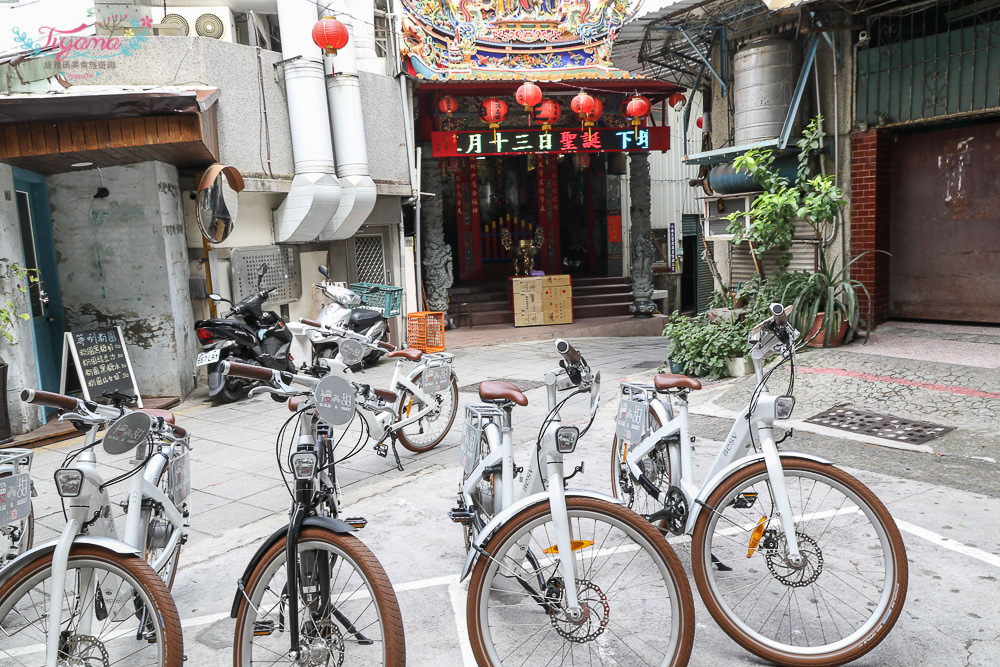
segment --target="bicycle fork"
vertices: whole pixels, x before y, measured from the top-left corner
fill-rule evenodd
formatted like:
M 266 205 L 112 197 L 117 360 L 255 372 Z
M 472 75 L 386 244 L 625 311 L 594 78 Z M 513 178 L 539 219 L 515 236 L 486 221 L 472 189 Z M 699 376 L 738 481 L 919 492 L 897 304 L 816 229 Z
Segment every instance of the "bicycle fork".
M 572 546 L 572 535 L 565 494 L 562 461 L 557 461 L 547 461 L 550 509 L 556 536 L 556 548 L 564 583 L 565 611 L 571 621 L 580 621 L 584 615 L 577 596 L 575 555 Z
M 758 425 L 758 432 L 760 437 L 763 454 L 774 503 L 776 507 L 782 531 L 786 537 L 787 558 L 790 563 L 796 567 L 802 564 L 802 557 L 798 547 L 798 541 L 795 531 L 794 519 L 785 483 L 783 469 L 773 435 L 773 425 Z

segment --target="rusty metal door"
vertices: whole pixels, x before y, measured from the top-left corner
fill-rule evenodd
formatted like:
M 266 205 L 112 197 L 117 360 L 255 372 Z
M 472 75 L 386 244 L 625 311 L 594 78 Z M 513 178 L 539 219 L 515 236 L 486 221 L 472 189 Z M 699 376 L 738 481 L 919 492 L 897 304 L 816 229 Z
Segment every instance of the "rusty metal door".
M 893 161 L 890 236 L 890 316 L 897 317 L 975 322 L 1000 322 L 1000 122 L 992 122 L 900 135 Z

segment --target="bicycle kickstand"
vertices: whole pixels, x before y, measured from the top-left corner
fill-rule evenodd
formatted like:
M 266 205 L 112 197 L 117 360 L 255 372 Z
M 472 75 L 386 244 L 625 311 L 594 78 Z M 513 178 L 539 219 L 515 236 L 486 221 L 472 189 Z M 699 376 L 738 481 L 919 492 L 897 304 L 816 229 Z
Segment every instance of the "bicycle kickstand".
M 392 450 L 396 462 L 396 466 L 399 471 L 404 471 L 397 449 L 396 443 L 397 439 L 395 435 L 391 439 Z

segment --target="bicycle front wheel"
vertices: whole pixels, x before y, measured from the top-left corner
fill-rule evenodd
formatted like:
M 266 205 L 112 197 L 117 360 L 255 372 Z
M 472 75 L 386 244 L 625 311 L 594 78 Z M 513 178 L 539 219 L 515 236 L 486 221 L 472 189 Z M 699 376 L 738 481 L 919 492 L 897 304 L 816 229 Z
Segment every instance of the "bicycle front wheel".
M 693 531 L 692 558 L 695 581 L 708 610 L 722 629 L 747 650 L 772 662 L 791 665 L 839 665 L 859 658 L 885 638 L 900 614 L 906 594 L 908 573 L 904 545 L 892 517 L 874 494 L 854 477 L 832 466 L 805 459 L 782 459 L 782 464 L 802 563 L 796 566 L 787 559 L 787 546 L 775 508 L 765 464 L 760 462 L 731 474 L 709 497 Z
M 449 385 L 445 388 L 431 395 L 431 411 L 420 419 L 398 431 L 399 441 L 406 449 L 418 453 L 430 450 L 441 442 L 450 429 L 456 417 L 458 406 L 458 388 L 456 376 L 452 372 Z M 402 390 L 402 396 L 397 413 L 397 422 L 427 407 L 408 390 Z M 423 375 L 419 374 L 412 379 L 414 384 L 419 386 Z
M 59 648 L 60 664 L 152 666 L 181 667 L 184 659 L 179 616 L 171 596 L 157 574 L 139 556 L 124 556 L 90 545 L 74 545 L 69 553 L 64 591 L 52 591 L 52 551 L 41 554 L 10 578 L 0 589 L 0 664 L 37 666 L 45 663 L 47 627 L 52 596 L 62 600 Z
M 299 653 L 307 652 L 308 663 L 317 665 L 366 664 L 395 666 L 405 664 L 405 647 L 402 620 L 397 599 L 387 576 L 374 555 L 355 536 L 336 534 L 315 526 L 302 529 L 297 545 L 299 585 L 295 586 L 298 604 Z M 264 555 L 246 582 L 236 619 L 234 662 L 235 666 L 304 664 L 290 657 L 287 574 L 285 541 L 279 541 Z
M 499 666 L 505 664 L 683 665 L 687 663 L 693 643 L 694 613 L 690 588 L 678 558 L 657 529 L 623 506 L 592 498 L 571 497 L 566 499 L 576 566 L 576 592 L 584 614 L 577 620 L 568 614 L 549 501 L 543 501 L 516 514 L 488 540 L 472 574 L 468 593 L 467 620 L 473 650 L 479 665 Z

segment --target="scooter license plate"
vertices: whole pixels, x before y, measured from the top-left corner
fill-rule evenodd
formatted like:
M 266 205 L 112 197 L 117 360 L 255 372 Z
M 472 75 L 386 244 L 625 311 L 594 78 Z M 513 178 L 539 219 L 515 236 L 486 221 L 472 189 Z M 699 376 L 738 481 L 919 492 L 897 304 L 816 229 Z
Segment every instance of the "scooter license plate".
M 30 475 L 27 471 L 0 480 L 0 525 L 5 525 L 17 522 L 27 518 L 30 512 L 30 492 L 31 486 Z
M 210 351 L 198 353 L 196 360 L 196 366 L 200 367 L 201 366 L 217 362 L 220 358 L 221 350 L 216 349 Z

